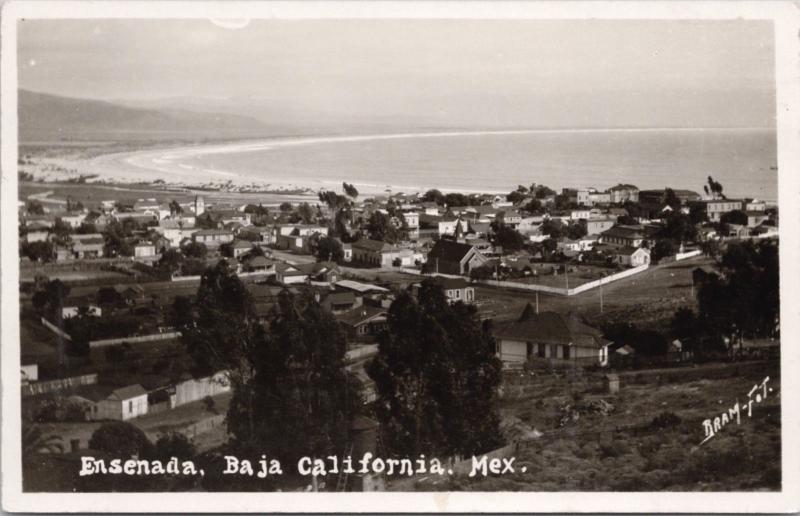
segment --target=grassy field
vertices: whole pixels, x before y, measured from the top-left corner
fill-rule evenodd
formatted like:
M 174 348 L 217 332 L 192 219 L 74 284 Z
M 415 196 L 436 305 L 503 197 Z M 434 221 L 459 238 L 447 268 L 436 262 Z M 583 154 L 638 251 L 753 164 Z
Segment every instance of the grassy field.
M 722 378 L 624 385 L 616 395 L 602 393 L 596 382 L 585 376 L 572 378 L 532 377 L 523 381 L 525 389 L 507 394 L 501 405 L 502 416 L 516 418 L 542 433 L 540 437 L 520 444 L 516 453 L 515 474 L 470 478 L 445 476 L 436 483 L 417 484 L 418 489 L 436 490 L 507 491 L 752 491 L 779 490 L 781 485 L 781 435 L 780 382 L 775 367 L 752 363 L 742 370 L 730 369 L 736 375 Z M 763 401 L 753 407 L 752 418 L 743 410 L 740 424 L 731 423 L 700 447 L 705 436 L 702 420 L 720 415 L 736 402 L 745 400 L 750 389 L 768 375 L 773 392 Z M 609 403 L 612 408 L 608 415 L 584 410 L 599 400 Z M 567 404 L 578 411 L 581 417 L 558 426 Z M 657 415 L 670 413 L 675 419 L 662 426 L 653 423 Z
M 696 302 L 692 294 L 692 269 L 701 266 L 709 266 L 712 262 L 709 258 L 700 257 L 663 266 L 654 267 L 642 273 L 607 284 L 602 288 L 603 311 L 600 310 L 601 293 L 600 288 L 569 297 L 538 293 L 540 311 L 572 312 L 580 314 L 595 324 L 617 321 L 631 322 L 638 325 L 664 329 L 676 310 L 681 307 L 695 308 Z M 537 296 L 534 292 L 518 291 L 476 285 L 476 299 L 481 313 L 503 320 L 516 318 L 528 302 L 535 305 Z

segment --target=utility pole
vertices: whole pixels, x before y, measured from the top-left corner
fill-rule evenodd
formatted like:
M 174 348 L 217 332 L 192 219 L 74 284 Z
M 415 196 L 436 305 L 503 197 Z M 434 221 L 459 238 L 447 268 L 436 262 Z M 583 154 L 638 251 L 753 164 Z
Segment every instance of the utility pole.
M 603 313 L 603 279 L 605 278 L 601 278 L 600 287 L 600 313 Z
M 539 294 L 538 290 L 536 291 L 535 292 L 535 299 L 536 303 L 535 307 L 537 316 L 539 313 Z

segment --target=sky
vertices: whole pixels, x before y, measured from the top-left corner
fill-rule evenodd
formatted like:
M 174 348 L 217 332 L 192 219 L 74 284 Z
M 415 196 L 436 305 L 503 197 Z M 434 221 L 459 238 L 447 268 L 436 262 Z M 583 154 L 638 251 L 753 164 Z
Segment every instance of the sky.
M 75 97 L 126 101 L 189 97 L 225 104 L 267 103 L 280 109 L 375 120 L 394 119 L 418 124 L 469 127 L 774 127 L 775 99 L 773 29 L 770 21 L 552 20 L 254 20 L 229 28 L 209 20 L 24 20 L 18 26 L 19 87 L 31 90 Z

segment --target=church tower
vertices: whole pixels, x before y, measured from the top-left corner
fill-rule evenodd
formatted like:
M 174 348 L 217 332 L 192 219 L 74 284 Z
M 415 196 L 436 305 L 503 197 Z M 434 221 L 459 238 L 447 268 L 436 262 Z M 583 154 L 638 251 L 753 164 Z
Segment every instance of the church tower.
M 196 196 L 194 203 L 194 206 L 195 216 L 198 216 L 202 214 L 205 210 L 204 198 L 201 196 Z

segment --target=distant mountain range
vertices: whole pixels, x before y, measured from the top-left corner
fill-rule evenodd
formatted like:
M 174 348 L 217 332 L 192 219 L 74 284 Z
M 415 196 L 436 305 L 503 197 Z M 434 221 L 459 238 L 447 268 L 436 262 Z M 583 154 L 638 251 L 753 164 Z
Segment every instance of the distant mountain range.
M 18 102 L 20 142 L 70 140 L 135 140 L 202 139 L 207 140 L 299 135 L 373 133 L 401 131 L 410 129 L 436 129 L 416 120 L 399 117 L 360 117 L 345 113 L 312 111 L 258 98 L 212 98 L 174 97 L 152 100 L 99 100 L 72 98 L 20 89 Z
M 131 107 L 105 101 L 71 98 L 19 89 L 18 105 L 19 119 L 19 137 L 21 142 L 34 141 L 105 139 L 133 140 L 172 138 L 179 139 L 256 137 L 270 134 L 272 130 L 267 125 L 253 117 L 238 114 L 192 111 L 184 109 L 150 108 Z

